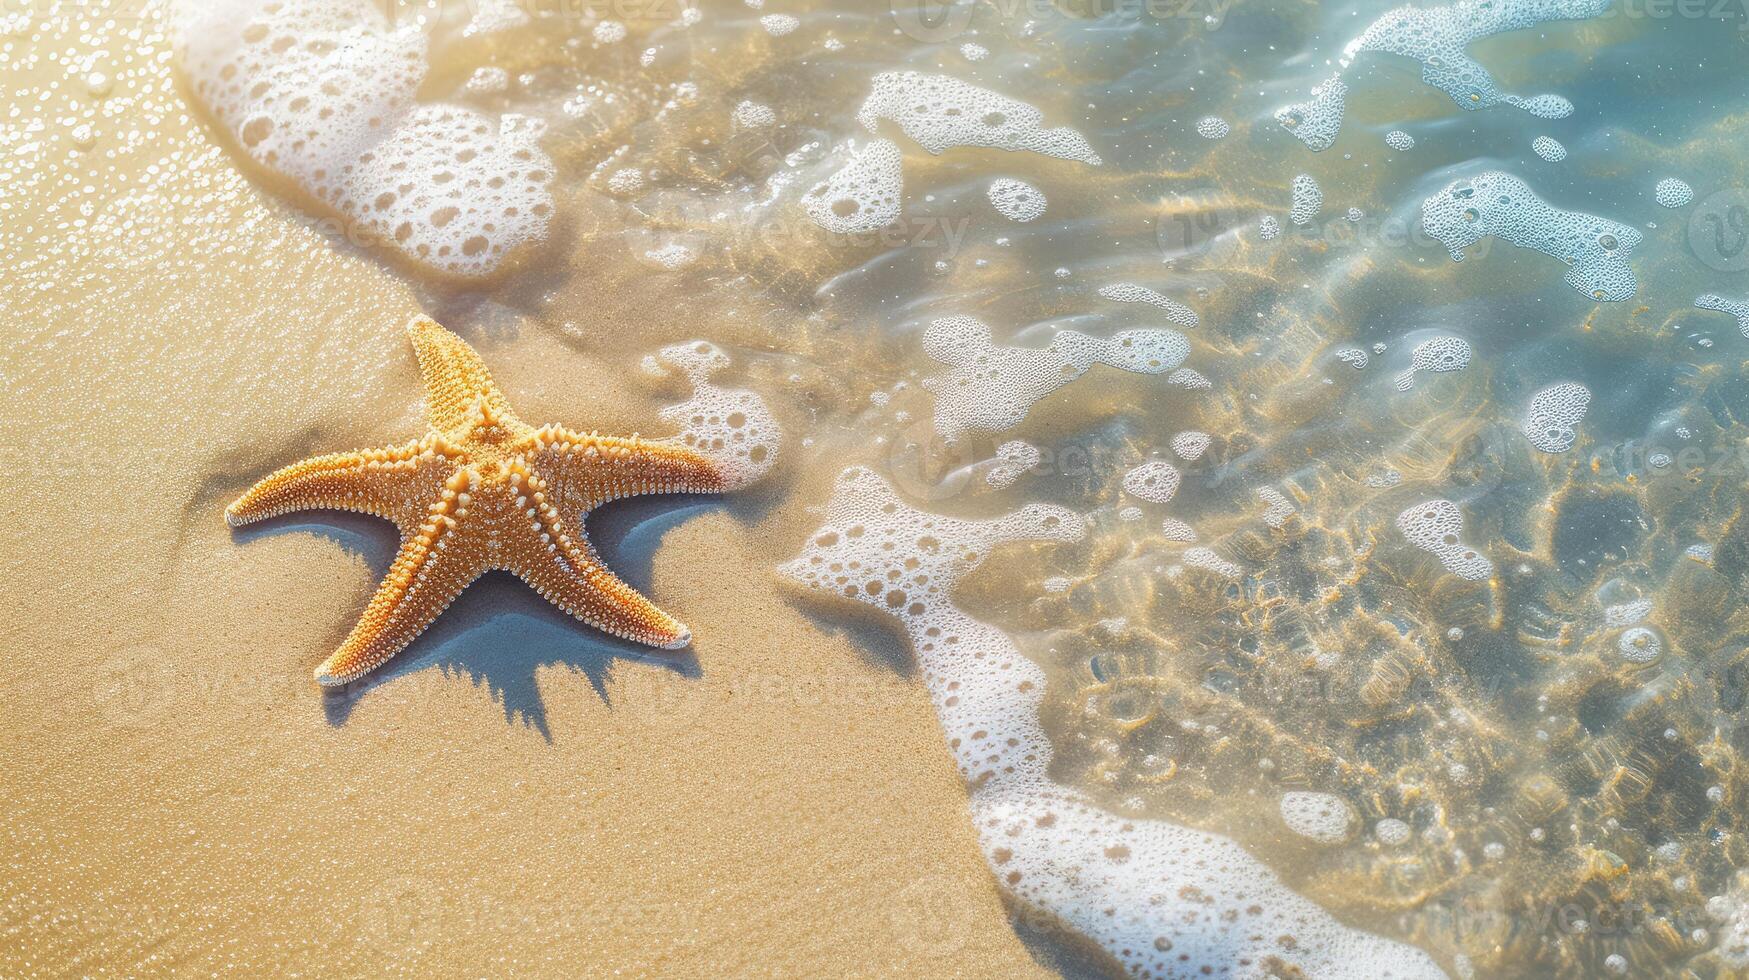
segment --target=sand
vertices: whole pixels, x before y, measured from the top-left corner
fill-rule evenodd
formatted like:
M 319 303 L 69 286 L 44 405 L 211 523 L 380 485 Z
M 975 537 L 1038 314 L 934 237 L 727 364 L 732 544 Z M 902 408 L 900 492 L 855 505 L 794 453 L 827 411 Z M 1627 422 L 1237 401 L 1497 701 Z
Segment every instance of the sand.
M 807 499 L 783 474 L 750 505 L 691 500 L 628 504 L 603 518 L 602 547 L 615 566 L 695 631 L 690 655 L 648 656 L 567 619 L 512 579 L 483 579 L 379 677 L 328 696 L 310 678 L 362 609 L 396 542 L 387 523 L 312 513 L 239 534 L 225 527 L 221 507 L 256 477 L 303 455 L 407 439 L 422 431 L 414 359 L 399 330 L 408 315 L 429 310 L 476 344 L 525 419 L 657 433 L 656 407 L 676 400 L 636 380 L 636 361 L 589 357 L 563 331 L 475 298 L 432 292 L 247 183 L 171 88 L 161 37 L 83 39 L 72 22 L 49 25 L 44 50 L 105 49 L 117 90 L 95 100 L 48 63 L 0 68 L 3 86 L 100 124 L 97 148 L 81 151 L 60 131 L 6 176 L 0 316 L 7 332 L 0 451 L 6 475 L 0 544 L 12 565 L 0 586 L 5 711 L 0 722 L 0 975 L 207 973 L 378 975 L 1026 974 L 1040 970 L 1012 926 L 967 821 L 964 790 L 899 642 L 814 618 L 769 571 L 798 545 Z

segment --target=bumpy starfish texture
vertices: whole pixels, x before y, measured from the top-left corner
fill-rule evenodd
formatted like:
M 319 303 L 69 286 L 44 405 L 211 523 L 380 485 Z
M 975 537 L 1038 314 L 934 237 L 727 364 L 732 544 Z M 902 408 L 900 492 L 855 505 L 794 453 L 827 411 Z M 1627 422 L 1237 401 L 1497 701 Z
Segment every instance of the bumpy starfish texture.
M 517 419 L 473 348 L 428 318 L 417 317 L 407 326 L 423 374 L 431 432 L 417 441 L 381 449 L 318 456 L 287 466 L 260 481 L 227 509 L 226 518 L 233 527 L 305 509 L 341 509 L 371 514 L 395 522 L 403 540 L 392 567 L 349 637 L 314 673 L 321 685 L 342 685 L 371 671 L 405 648 L 475 579 L 491 569 L 512 571 L 562 610 L 603 631 L 653 647 L 676 650 L 690 643 L 690 632 L 605 568 L 585 535 L 584 518 L 593 509 L 616 499 L 655 493 L 721 492 L 725 475 L 706 457 L 677 444 L 578 433 L 551 425 L 536 429 Z

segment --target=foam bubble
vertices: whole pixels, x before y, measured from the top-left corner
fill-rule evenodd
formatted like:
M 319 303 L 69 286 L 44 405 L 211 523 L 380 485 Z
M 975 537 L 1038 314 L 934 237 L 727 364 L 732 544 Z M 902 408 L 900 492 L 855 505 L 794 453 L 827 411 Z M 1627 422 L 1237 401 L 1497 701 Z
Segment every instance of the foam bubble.
M 1381 843 L 1387 846 L 1395 846 L 1406 842 L 1409 838 L 1411 829 L 1407 823 L 1399 819 L 1391 818 L 1383 818 L 1376 822 L 1373 829 L 1375 838 Z
M 1343 926 L 1229 839 L 1164 821 L 1119 817 L 1049 777 L 1052 748 L 1038 717 L 1047 676 L 1005 633 L 968 615 L 952 603 L 955 585 L 1007 541 L 1070 541 L 1084 533 L 1080 518 L 1064 509 L 1035 504 L 994 520 L 965 521 L 911 509 L 875 474 L 859 467 L 843 474 L 826 508 L 826 522 L 782 573 L 812 588 L 854 599 L 896 616 L 910 640 L 951 749 L 968 784 L 972 817 L 988 862 L 1004 892 L 1027 911 L 1047 915 L 1104 949 L 1131 975 L 1184 979 L 1233 970 L 1235 964 L 1269 965 L 1280 972 L 1332 978 L 1440 977 L 1439 970 L 1421 950 Z
M 1162 460 L 1151 460 L 1129 470 L 1122 481 L 1125 492 L 1140 499 L 1156 503 L 1168 503 L 1175 494 L 1181 482 L 1181 476 L 1177 469 L 1169 463 Z
M 760 129 L 774 126 L 776 122 L 775 111 L 768 105 L 743 99 L 733 110 L 732 121 L 735 126 L 742 129 Z
M 1017 222 L 1030 222 L 1043 215 L 1046 208 L 1046 198 L 1036 187 L 1024 181 L 1011 178 L 998 178 L 991 183 L 987 191 L 987 196 L 993 207 L 1002 215 Z
M 1608 9 L 1610 0 L 1462 0 L 1444 7 L 1398 7 L 1380 16 L 1344 48 L 1337 72 L 1312 91 L 1312 100 L 1281 109 L 1275 117 L 1314 151 L 1331 146 L 1341 126 L 1346 90 L 1342 77 L 1361 52 L 1381 52 L 1412 58 L 1422 63 L 1422 80 L 1446 93 L 1457 106 L 1470 111 L 1503 103 L 1513 105 L 1542 118 L 1559 118 L 1572 113 L 1571 103 L 1551 93 L 1525 98 L 1501 92 L 1491 75 L 1464 50 L 1476 40 L 1504 32 L 1526 29 L 1548 21 L 1584 19 L 1601 15 Z
M 1395 379 L 1394 384 L 1398 391 L 1408 391 L 1415 386 L 1415 376 L 1418 372 L 1443 373 L 1461 370 L 1470 363 L 1473 352 L 1466 340 L 1452 336 L 1441 336 L 1423 342 L 1412 351 L 1412 365 Z
M 1240 578 L 1244 573 L 1239 566 L 1222 558 L 1208 547 L 1197 547 L 1186 550 L 1181 559 L 1185 565 L 1203 569 L 1226 578 Z
M 1731 300 L 1717 294 L 1705 294 L 1696 298 L 1693 305 L 1698 308 L 1727 314 L 1736 317 L 1740 331 L 1745 337 L 1749 337 L 1749 301 Z
M 1196 132 L 1201 136 L 1210 140 L 1219 140 L 1230 134 L 1230 126 L 1227 121 L 1217 116 L 1205 116 L 1196 123 Z
M 1279 813 L 1289 830 L 1301 836 L 1321 843 L 1332 844 L 1341 843 L 1346 840 L 1357 818 L 1352 807 L 1340 797 L 1325 792 L 1295 791 L 1283 794 L 1278 804 Z
M 986 483 L 993 488 L 1002 488 L 1013 484 L 1020 476 L 1038 465 L 1042 458 L 1041 450 L 1022 440 L 1012 440 L 999 446 L 996 451 L 997 464 L 985 474 Z
M 1400 151 L 1412 150 L 1415 145 L 1415 139 L 1408 133 L 1401 130 L 1392 130 L 1385 135 L 1384 140 L 1390 148 Z
M 1043 114 L 1033 106 L 947 76 L 908 71 L 877 73 L 872 82 L 872 91 L 859 110 L 857 119 L 873 133 L 881 119 L 891 120 L 927 151 L 938 154 L 951 147 L 976 146 L 1028 151 L 1098 166 L 1100 159 L 1080 133 L 1066 126 L 1047 130 L 1041 125 Z
M 1148 304 L 1166 313 L 1169 319 L 1184 326 L 1195 327 L 1199 321 L 1197 314 L 1187 306 L 1152 289 L 1134 283 L 1122 282 L 1100 287 L 1097 294 L 1103 298 L 1119 302 Z
M 1535 249 L 1569 264 L 1565 282 L 1595 299 L 1618 302 L 1634 296 L 1638 283 L 1627 260 L 1642 238 L 1640 231 L 1622 223 L 1584 213 L 1556 208 L 1539 199 L 1525 182 L 1507 173 L 1490 171 L 1473 178 L 1457 180 L 1423 202 L 1422 219 L 1427 232 L 1447 247 L 1455 261 L 1463 261 L 1463 249 L 1489 235 L 1498 236 L 1516 246 Z
M 1199 458 L 1211 444 L 1213 438 L 1207 433 L 1193 430 L 1176 433 L 1171 440 L 1171 448 L 1182 460 L 1193 461 Z
M 989 53 L 988 49 L 975 43 L 968 42 L 961 45 L 960 53 L 966 60 L 974 62 L 981 61 L 988 57 Z
M 678 270 L 692 264 L 697 258 L 697 253 L 690 247 L 678 242 L 671 242 L 654 249 L 648 250 L 643 254 L 646 259 L 670 271 Z
M 616 171 L 608 177 L 606 183 L 609 191 L 614 194 L 622 196 L 630 196 L 642 191 L 645 185 L 645 178 L 642 170 L 631 168 L 624 168 Z
M 762 27 L 771 37 L 781 37 L 792 33 L 799 28 L 801 22 L 797 17 L 786 14 L 769 14 L 758 18 Z
M 622 22 L 612 19 L 599 21 L 592 30 L 592 36 L 596 43 L 602 45 L 611 45 L 624 41 L 628 35 L 628 27 Z
M 1694 195 L 1692 187 L 1682 180 L 1675 178 L 1664 178 L 1655 185 L 1655 199 L 1658 204 L 1667 208 L 1681 208 L 1692 202 Z
M 1162 520 L 1161 531 L 1166 539 L 1177 542 L 1194 542 L 1197 538 L 1196 532 L 1188 523 L 1176 518 L 1166 518 Z
M 859 150 L 854 141 L 847 141 L 842 150 L 848 161 L 824 182 L 811 189 L 802 199 L 804 208 L 815 223 L 836 235 L 874 232 L 897 220 L 901 211 L 902 176 L 901 155 L 896 143 L 885 139 L 875 139 Z
M 731 363 L 727 354 L 714 344 L 699 340 L 662 348 L 655 356 L 656 366 L 666 365 L 683 374 L 695 389 L 691 397 L 683 403 L 661 409 L 660 418 L 681 428 L 675 440 L 712 460 L 725 475 L 725 490 L 741 489 L 764 476 L 777 461 L 782 432 L 761 395 L 750 390 L 720 388 L 708 379 Z
M 1399 485 L 1403 482 L 1403 475 L 1400 471 L 1393 468 L 1390 468 L 1368 475 L 1364 481 L 1368 487 L 1376 489 L 1387 489 Z
M 195 96 L 226 129 L 249 160 L 286 178 L 310 199 L 347 220 L 357 230 L 430 270 L 461 278 L 490 275 L 516 252 L 546 238 L 553 205 L 549 184 L 554 166 L 537 144 L 538 130 L 453 105 L 416 103 L 415 95 L 428 70 L 426 36 L 416 27 L 393 28 L 376 5 L 363 0 L 183 0 L 172 8 L 179 56 Z
M 1331 146 L 1340 131 L 1345 111 L 1345 100 L 1348 88 L 1338 73 L 1313 88 L 1310 101 L 1284 107 L 1275 114 L 1277 121 L 1292 132 L 1307 146 L 1315 151 L 1320 151 Z
M 1290 220 L 1296 225 L 1304 226 L 1308 224 L 1321 212 L 1323 204 L 1323 192 L 1314 178 L 1308 174 L 1301 173 L 1293 178 Z
M 1533 140 L 1531 145 L 1534 153 L 1543 160 L 1550 162 L 1560 162 L 1566 158 L 1567 152 L 1564 146 L 1556 140 L 1547 136 L 1538 136 Z
M 1492 573 L 1492 562 L 1462 543 L 1462 515 L 1457 505 L 1449 500 L 1435 499 L 1407 508 L 1396 518 L 1396 525 L 1413 546 L 1436 555 L 1447 570 L 1467 580 L 1487 579 Z
M 1190 352 L 1185 336 L 1170 329 L 1126 330 L 1107 340 L 1070 330 L 1059 331 L 1046 349 L 997 347 L 986 324 L 967 315 L 933 320 L 922 339 L 926 354 L 953 367 L 948 373 L 923 380 L 923 386 L 936 394 L 935 427 L 949 441 L 972 429 L 1002 430 L 1019 423 L 1034 403 L 1085 373 L 1095 362 L 1141 374 L 1161 374 L 1176 368 Z
M 1279 529 L 1284 527 L 1290 517 L 1298 512 L 1288 498 L 1273 487 L 1261 487 L 1257 492 L 1259 497 L 1264 501 L 1266 508 L 1262 516 L 1263 521 L 1272 528 Z
M 1172 371 L 1167 378 L 1167 383 L 1172 386 L 1184 388 L 1188 390 L 1208 390 L 1212 388 L 1212 382 L 1198 371 L 1187 367 L 1183 367 Z
M 1370 362 L 1370 355 L 1364 349 L 1353 347 L 1339 349 L 1335 354 L 1338 360 L 1350 364 L 1355 370 L 1364 370 Z
M 1636 626 L 1624 631 L 1618 639 L 1617 648 L 1621 657 L 1630 662 L 1638 664 L 1650 663 L 1658 658 L 1662 652 L 1664 645 L 1662 638 L 1656 629 L 1646 626 Z
M 1530 443 L 1540 451 L 1551 454 L 1565 452 L 1575 444 L 1577 437 L 1577 426 L 1586 415 L 1591 397 L 1589 390 L 1581 384 L 1569 382 L 1555 385 L 1537 392 L 1531 399 L 1522 428 Z
M 1271 241 L 1279 237 L 1281 230 L 1278 220 L 1272 215 L 1263 215 L 1259 221 L 1259 233 L 1262 240 Z

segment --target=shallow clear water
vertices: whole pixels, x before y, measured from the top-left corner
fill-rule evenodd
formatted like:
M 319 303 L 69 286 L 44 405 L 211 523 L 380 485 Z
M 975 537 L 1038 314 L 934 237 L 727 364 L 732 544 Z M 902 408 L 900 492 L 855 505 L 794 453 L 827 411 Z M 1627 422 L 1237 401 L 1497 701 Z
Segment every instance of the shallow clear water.
M 49 349 L 82 342 L 153 362 L 151 333 L 67 332 L 91 309 L 116 311 L 144 269 L 198 284 L 204 262 L 244 262 L 265 240 L 212 202 L 260 190 L 303 250 L 363 260 L 492 360 L 533 336 L 628 378 L 661 346 L 707 338 L 730 355 L 727 383 L 760 393 L 784 431 L 780 463 L 731 513 L 762 531 L 757 557 L 721 576 L 766 575 L 809 547 L 839 472 L 863 465 L 919 510 L 973 520 L 1052 503 L 1085 524 L 1077 539 L 1008 543 L 957 568 L 952 608 L 990 627 L 1040 670 L 1049 782 L 1119 820 L 1222 834 L 1343 925 L 1420 951 L 1458 976 L 1728 976 L 1749 968 L 1749 858 L 1743 824 L 1749 526 L 1741 521 L 1749 318 L 1694 306 L 1703 293 L 1749 303 L 1749 10 L 1738 3 L 1628 4 L 1479 39 L 1467 51 L 1493 78 L 1448 97 L 1406 56 L 1363 50 L 1343 72 L 1347 108 L 1332 146 L 1314 152 L 1275 113 L 1305 100 L 1388 3 L 981 3 L 952 6 L 774 1 L 646 8 L 535 11 L 497 30 L 458 4 L 433 26 L 417 103 L 457 106 L 532 137 L 549 209 L 488 278 L 459 280 L 321 191 L 296 161 L 250 155 L 262 132 L 213 102 L 190 55 L 173 56 L 173 14 L 154 6 L 117 22 L 63 9 L 7 13 L 9 192 L 0 192 L 14 337 L 7 382 L 24 394 L 67 393 Z M 1322 971 L 1209 927 L 1192 953 L 1133 956 L 1078 923 L 1102 892 L 1031 892 L 1008 881 L 1021 930 L 1042 929 L 1053 970 Z M 1046 139 L 1043 153 L 930 138 L 901 124 L 914 88 L 859 124 L 879 73 L 945 75 L 1039 109 L 1043 128 L 1073 127 L 1100 161 Z M 874 139 L 897 146 L 903 183 L 891 219 L 846 231 L 829 180 Z M 158 127 L 183 111 L 224 150 L 179 169 L 200 179 L 149 203 Z M 996 178 L 1021 179 L 1046 200 L 1042 215 L 1017 222 L 986 196 Z M 1559 94 L 1574 110 L 1554 120 L 1505 104 L 1462 107 L 1470 93 Z M 376 343 L 329 369 L 328 390 L 364 385 L 393 348 Z M 826 624 L 884 634 L 831 597 L 796 588 L 790 600 Z M 1289 818 L 1297 792 L 1331 794 L 1339 819 L 1327 835 Z M 1445 197 L 1456 234 L 1487 228 L 1458 263 L 1422 208 Z M 1452 502 L 1462 526 L 1418 548 L 1416 516 L 1438 499 Z M 976 317 L 996 347 L 1033 349 L 980 381 L 1000 355 L 967 330 L 930 329 L 946 317 Z M 1176 493 L 1151 493 L 1124 478 L 1150 459 L 1177 471 Z M 1627 299 L 1600 302 L 1583 269 L 1631 270 Z M 668 524 L 603 546 L 636 567 Z M 311 295 L 305 313 L 334 323 L 371 303 Z M 198 249 L 169 252 L 161 228 L 204 216 Z M 1582 385 L 1584 412 L 1534 409 L 1539 392 Z M 1692 201 L 1664 207 L 1657 188 L 1668 177 L 1692 187 Z M 1094 877 L 1047 847 L 1044 875 Z M 43 424 L 50 430 L 103 416 L 101 400 Z M 1005 473 L 998 448 L 1016 439 L 1036 449 Z M 1126 850 L 1102 881 L 1139 875 Z M 930 688 L 952 736 L 950 687 Z M 1207 433 L 1206 449 L 1173 448 L 1180 433 Z M 1560 142 L 1565 158 L 1532 150 L 1538 136 Z M 258 473 L 210 474 L 228 490 Z M 106 283 L 70 277 L 96 261 Z M 1168 891 L 1217 886 L 1179 876 Z M 398 6 L 396 25 L 433 12 Z

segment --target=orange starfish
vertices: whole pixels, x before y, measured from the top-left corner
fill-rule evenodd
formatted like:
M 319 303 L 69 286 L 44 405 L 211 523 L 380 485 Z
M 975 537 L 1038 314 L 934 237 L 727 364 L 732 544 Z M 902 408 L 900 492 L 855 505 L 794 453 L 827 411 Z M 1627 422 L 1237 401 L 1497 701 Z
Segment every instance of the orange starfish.
M 592 509 L 617 499 L 644 494 L 721 491 L 726 481 L 716 465 L 701 454 L 674 444 L 575 433 L 554 425 L 536 429 L 518 420 L 473 348 L 427 317 L 416 317 L 407 328 L 421 366 L 431 431 L 419 441 L 381 449 L 317 456 L 288 466 L 263 479 L 227 508 L 226 519 L 234 526 L 304 509 L 340 509 L 372 514 L 395 522 L 403 539 L 392 567 L 349 637 L 314 673 L 319 684 L 340 685 L 362 676 L 404 649 L 475 579 L 490 570 L 510 570 L 570 615 L 608 633 L 662 649 L 679 649 L 690 643 L 690 632 L 606 569 L 585 536 L 584 518 Z

